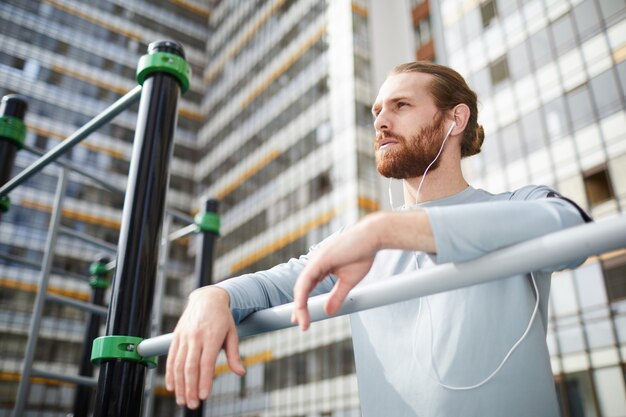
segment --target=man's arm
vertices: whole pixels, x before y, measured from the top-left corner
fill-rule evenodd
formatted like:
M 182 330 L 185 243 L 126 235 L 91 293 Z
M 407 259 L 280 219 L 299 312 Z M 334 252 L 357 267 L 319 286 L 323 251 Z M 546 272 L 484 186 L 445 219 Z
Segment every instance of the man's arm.
M 550 198 L 534 201 L 499 201 L 427 208 L 406 212 L 382 212 L 367 216 L 359 223 L 314 253 L 299 278 L 294 289 L 295 304 L 292 322 L 299 324 L 304 331 L 308 328 L 310 320 L 307 307 L 307 298 L 312 288 L 329 273 L 338 277 L 324 308 L 328 315 L 332 315 L 339 309 L 349 291 L 363 279 L 371 267 L 376 253 L 382 249 L 395 249 L 426 252 L 437 255 L 437 263 L 465 261 L 476 258 L 494 250 L 583 223 L 583 219 L 573 205 L 560 199 Z M 558 265 L 554 269 L 574 266 L 578 263 L 567 265 Z

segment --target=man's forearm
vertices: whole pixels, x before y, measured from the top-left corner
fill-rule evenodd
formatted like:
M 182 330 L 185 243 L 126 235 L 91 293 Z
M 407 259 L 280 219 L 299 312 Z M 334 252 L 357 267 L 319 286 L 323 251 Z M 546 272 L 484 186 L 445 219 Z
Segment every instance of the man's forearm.
M 376 237 L 376 245 L 378 249 L 397 249 L 413 251 L 418 251 L 430 253 L 436 253 L 436 245 L 429 219 L 424 209 L 405 212 L 381 212 L 370 215 L 363 220 L 364 224 Z

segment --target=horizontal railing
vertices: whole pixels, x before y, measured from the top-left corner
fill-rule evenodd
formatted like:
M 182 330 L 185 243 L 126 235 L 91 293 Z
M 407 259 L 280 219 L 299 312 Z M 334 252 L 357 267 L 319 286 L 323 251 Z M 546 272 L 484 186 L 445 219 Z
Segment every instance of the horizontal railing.
M 495 280 L 502 278 L 561 265 L 580 259 L 618 249 L 626 248 L 626 214 L 618 217 L 570 228 L 517 244 L 485 255 L 469 262 L 443 264 L 429 269 L 399 274 L 384 281 L 352 290 L 338 313 L 333 317 L 357 312 L 420 297 Z M 294 326 L 290 320 L 293 307 L 293 302 L 254 313 L 237 326 L 238 334 L 242 338 Z M 172 340 L 172 333 L 144 340 L 137 347 L 137 352 L 144 357 L 160 356 L 166 354 Z M 318 321 L 330 318 L 322 309 L 328 295 L 321 295 L 309 299 L 308 306 L 312 321 Z

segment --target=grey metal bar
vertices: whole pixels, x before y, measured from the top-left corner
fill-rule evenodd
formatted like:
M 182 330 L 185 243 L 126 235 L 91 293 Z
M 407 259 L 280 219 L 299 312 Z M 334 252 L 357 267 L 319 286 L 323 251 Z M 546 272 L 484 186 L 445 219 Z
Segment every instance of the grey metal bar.
M 53 162 L 61 166 L 68 168 L 68 170 L 76 173 L 90 180 L 99 185 L 103 188 L 116 193 L 124 194 L 125 189 L 112 184 L 98 177 L 93 174 L 86 171 L 78 167 L 74 164 L 63 158 L 60 158 Z M 26 145 L 22 148 L 29 152 L 39 156 L 44 156 L 45 152 L 37 148 Z
M 193 223 L 169 234 L 168 238 L 170 242 L 172 242 L 183 238 L 192 234 L 196 232 L 197 228 L 197 226 Z
M 7 195 L 9 192 L 41 170 L 47 165 L 55 160 L 99 128 L 107 123 L 123 111 L 139 100 L 142 88 L 141 86 L 137 86 L 130 91 L 84 125 L 71 135 L 29 166 L 0 188 L 0 196 Z
M 69 375 L 52 372 L 45 371 L 37 369 L 32 369 L 31 374 L 32 377 L 38 377 L 45 378 L 58 381 L 62 381 L 71 383 L 79 385 L 83 385 L 93 387 L 97 385 L 97 378 L 91 378 L 75 375 Z
M 34 357 L 46 296 L 54 255 L 54 250 L 58 235 L 58 231 L 62 215 L 62 207 L 67 185 L 67 168 L 62 168 L 59 178 L 49 225 L 49 229 L 44 253 L 43 262 L 40 278 L 29 329 L 29 336 L 22 366 L 21 378 L 18 388 L 18 392 L 13 417 L 20 417 L 24 415 L 24 411 L 25 405 L 28 395 L 29 384 Z
M 98 314 L 102 316 L 106 316 L 108 312 L 108 308 L 77 300 L 72 298 L 59 295 L 47 292 L 46 299 L 50 301 L 71 306 L 77 309 L 91 313 Z
M 193 223 L 194 221 L 193 217 L 174 208 L 170 207 L 166 209 L 166 213 L 170 214 L 176 219 L 182 222 L 183 223 Z
M 152 336 L 157 335 L 162 332 L 162 308 L 165 291 L 165 284 L 167 277 L 167 267 L 169 259 L 170 241 L 168 238 L 173 220 L 173 214 L 167 213 L 161 234 L 161 244 L 159 250 L 159 259 L 155 285 L 155 291 L 150 334 Z M 153 391 L 157 369 L 148 369 L 147 380 L 144 389 L 144 398 L 143 417 L 153 417 L 154 395 Z
M 30 267 L 34 269 L 41 269 L 41 263 L 29 260 L 12 255 L 4 253 L 0 253 L 0 258 L 26 266 Z M 71 272 L 63 270 L 59 268 L 54 267 L 50 269 L 52 274 L 59 275 L 75 279 L 81 281 L 89 281 L 89 277 L 81 275 Z
M 495 251 L 475 260 L 455 264 L 451 263 L 424 270 L 397 275 L 385 281 L 352 290 L 336 316 L 344 315 L 437 293 L 486 282 L 514 275 L 562 264 L 609 251 L 626 247 L 626 214 L 614 218 L 582 225 L 530 240 L 510 247 Z M 293 307 L 293 302 L 254 313 L 236 327 L 241 338 L 294 326 L 290 320 Z M 166 354 L 172 339 L 172 334 L 167 334 L 145 340 L 136 347 L 140 355 L 148 357 Z M 309 299 L 308 306 L 312 321 L 329 319 L 322 307 L 329 295 L 321 295 Z
M 89 243 L 114 253 L 117 251 L 117 246 L 101 239 L 78 232 L 71 229 L 65 226 L 60 226 L 60 233 L 75 238 L 84 242 Z

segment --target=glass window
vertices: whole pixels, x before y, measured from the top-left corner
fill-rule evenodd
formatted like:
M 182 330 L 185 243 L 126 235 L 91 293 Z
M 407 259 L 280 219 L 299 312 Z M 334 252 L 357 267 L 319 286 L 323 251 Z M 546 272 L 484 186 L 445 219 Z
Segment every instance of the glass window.
M 573 283 L 571 271 L 563 271 L 553 277 L 552 282 L 553 289 L 551 293 L 551 297 L 554 315 L 557 317 L 574 314 L 578 311 L 578 307 L 576 299 L 576 295 Z
M 524 155 L 518 124 L 514 122 L 502 128 L 500 136 L 501 140 L 501 144 L 504 156 L 507 162 L 515 161 Z
M 564 98 L 560 96 L 544 105 L 543 112 L 546 118 L 546 123 L 549 137 L 551 141 L 561 137 L 569 132 L 569 126 L 567 122 L 565 103 Z
M 508 67 L 513 80 L 518 80 L 529 74 L 531 69 L 529 56 L 526 42 L 522 42 L 509 50 L 508 53 Z
M 575 43 L 575 35 L 571 16 L 569 13 L 554 22 L 551 26 L 551 30 L 554 40 L 557 55 L 560 55 L 574 47 Z
M 607 302 L 607 296 L 603 280 L 603 276 L 600 264 L 601 263 L 596 262 L 584 265 L 573 271 L 574 276 L 574 280 L 582 309 L 585 310 L 594 307 L 606 306 Z
M 539 110 L 536 109 L 524 115 L 523 115 L 520 121 L 524 132 L 526 148 L 527 152 L 530 153 L 545 146 L 545 133 Z
M 509 78 L 509 70 L 508 61 L 506 55 L 505 55 L 492 62 L 489 67 L 492 83 L 495 85 Z
M 619 89 L 612 68 L 595 77 L 589 81 L 593 97 L 595 101 L 599 116 L 601 118 L 616 111 L 621 108 Z
M 614 196 L 608 171 L 606 166 L 601 166 L 583 173 L 583 179 L 588 200 L 591 207 L 593 207 L 610 200 L 614 198 Z
M 604 262 L 602 266 L 604 274 L 606 287 L 608 298 L 610 302 L 626 299 L 626 257 L 621 257 L 616 259 L 612 259 Z
M 626 395 L 625 397 L 626 388 L 624 382 L 624 375 L 620 368 L 615 367 L 599 369 L 594 370 L 594 379 L 596 387 L 597 397 L 601 412 L 604 417 L 616 417 L 623 416 L 626 409 Z
M 589 345 L 589 348 L 598 348 L 610 346 L 613 346 L 615 342 L 613 336 L 612 326 L 611 321 L 607 320 L 597 321 L 592 322 L 585 325 L 585 329 Z
M 535 68 L 539 68 L 545 64 L 553 59 L 553 57 L 550 48 L 550 40 L 548 36 L 546 28 L 543 28 L 530 37 L 529 41 L 531 46 L 532 54 L 533 59 L 535 63 Z
M 567 374 L 565 377 L 566 391 L 568 407 L 571 416 L 590 417 L 597 417 L 597 415 L 594 404 L 594 400 L 593 389 L 590 376 L 588 370 L 575 373 Z
M 590 101 L 589 87 L 585 84 L 571 91 L 566 94 L 566 100 L 569 108 L 573 126 L 575 130 L 588 124 L 593 120 L 593 115 Z
M 582 328 L 579 324 L 574 324 L 556 328 L 556 333 L 561 351 L 562 354 L 581 352 L 585 350 L 585 346 L 583 337 Z
M 464 24 L 465 34 L 466 41 L 474 39 L 480 34 L 482 30 L 481 25 L 481 18 L 478 11 L 478 8 L 474 8 L 467 13 L 466 13 L 463 20 Z
M 479 97 L 487 97 L 491 92 L 491 83 L 489 71 L 488 67 L 484 67 L 479 70 L 473 74 L 472 81 L 472 86 L 475 91 Z
M 480 5 L 481 16 L 482 20 L 482 24 L 484 28 L 488 27 L 493 19 L 498 15 L 497 10 L 496 4 L 495 0 L 487 0 Z
M 585 0 L 573 9 L 573 13 L 580 38 L 582 42 L 587 39 L 600 30 L 600 26 L 601 22 L 599 14 L 593 0 Z

